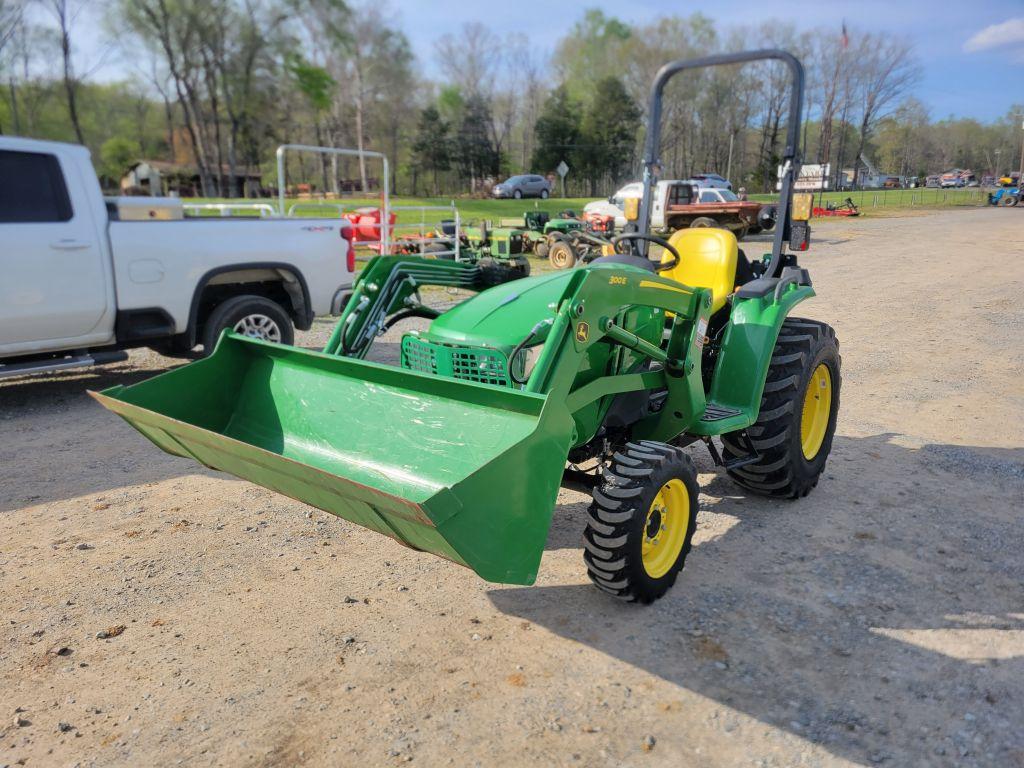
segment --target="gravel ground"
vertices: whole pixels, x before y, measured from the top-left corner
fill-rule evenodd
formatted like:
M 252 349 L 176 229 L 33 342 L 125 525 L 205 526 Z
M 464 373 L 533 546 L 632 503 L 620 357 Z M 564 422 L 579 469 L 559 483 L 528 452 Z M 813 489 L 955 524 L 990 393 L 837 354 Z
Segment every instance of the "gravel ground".
M 485 584 L 469 572 L 262 489 L 163 454 L 86 396 L 86 390 L 139 380 L 175 364 L 148 351 L 134 352 L 128 363 L 99 372 L 6 381 L 0 394 L 0 766 L 187 765 L 730 766 L 1024 766 L 1024 427 L 1023 216 L 1016 210 L 981 209 L 823 224 L 805 261 L 820 296 L 801 312 L 834 324 L 842 343 L 844 388 L 838 434 L 824 479 L 808 499 L 782 503 L 746 496 L 694 448 L 703 488 L 696 546 L 676 587 L 652 608 L 622 605 L 588 586 L 580 553 L 587 499 L 569 490 L 561 493 L 537 586 L 526 589 Z M 324 320 L 299 342 L 320 345 L 331 328 Z M 382 340 L 381 355 L 393 357 L 397 336 Z

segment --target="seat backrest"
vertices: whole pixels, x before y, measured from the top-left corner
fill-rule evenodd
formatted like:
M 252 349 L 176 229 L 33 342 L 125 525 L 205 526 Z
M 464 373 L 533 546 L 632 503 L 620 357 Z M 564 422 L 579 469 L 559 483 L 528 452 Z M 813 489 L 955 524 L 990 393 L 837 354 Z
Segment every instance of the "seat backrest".
M 728 295 L 734 291 L 738 253 L 738 245 L 735 235 L 728 230 L 702 227 L 677 230 L 668 241 L 679 252 L 680 262 L 672 269 L 659 274 L 689 286 L 707 288 L 712 291 L 712 313 L 716 312 L 725 305 Z M 666 251 L 661 259 L 663 263 L 671 260 L 672 256 Z

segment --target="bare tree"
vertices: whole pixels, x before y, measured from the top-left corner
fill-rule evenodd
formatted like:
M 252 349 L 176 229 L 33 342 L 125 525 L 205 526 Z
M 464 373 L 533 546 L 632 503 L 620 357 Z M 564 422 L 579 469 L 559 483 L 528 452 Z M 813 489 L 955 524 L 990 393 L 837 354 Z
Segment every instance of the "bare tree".
M 0 0 L 0 57 L 4 56 L 4 50 L 15 34 L 23 18 L 25 5 L 23 0 Z
M 0 74 L 5 69 L 9 69 L 8 80 L 12 117 L 15 133 L 20 132 L 20 125 L 14 74 L 16 56 L 13 50 L 15 39 L 24 24 L 24 2 L 20 0 L 0 0 Z M 0 125 L 0 134 L 3 129 Z
M 859 58 L 861 114 L 859 128 L 859 139 L 855 161 L 861 158 L 868 140 L 878 121 L 896 107 L 899 100 L 920 77 L 920 69 L 913 55 L 912 47 L 907 41 L 889 36 L 865 35 Z
M 492 94 L 494 79 L 500 66 L 502 57 L 500 41 L 489 28 L 478 22 L 470 22 L 463 25 L 458 35 L 448 34 L 441 37 L 437 45 L 437 61 L 448 82 L 457 86 L 467 96 L 479 95 L 488 97 Z
M 63 70 L 63 82 L 70 120 L 77 140 L 79 144 L 84 144 L 85 140 L 79 117 L 77 103 L 77 97 L 79 82 L 75 75 L 72 53 L 71 31 L 78 15 L 84 7 L 84 3 L 74 8 L 68 0 L 46 0 L 45 6 L 53 16 L 57 24 L 60 40 Z

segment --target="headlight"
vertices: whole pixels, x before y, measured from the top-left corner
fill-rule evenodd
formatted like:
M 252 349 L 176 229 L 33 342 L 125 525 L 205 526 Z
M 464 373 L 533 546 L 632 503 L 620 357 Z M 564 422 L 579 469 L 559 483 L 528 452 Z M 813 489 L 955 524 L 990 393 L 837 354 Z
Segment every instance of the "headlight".
M 527 348 L 519 353 L 511 363 L 511 366 L 516 378 L 522 381 L 527 381 L 544 347 L 542 343 Z

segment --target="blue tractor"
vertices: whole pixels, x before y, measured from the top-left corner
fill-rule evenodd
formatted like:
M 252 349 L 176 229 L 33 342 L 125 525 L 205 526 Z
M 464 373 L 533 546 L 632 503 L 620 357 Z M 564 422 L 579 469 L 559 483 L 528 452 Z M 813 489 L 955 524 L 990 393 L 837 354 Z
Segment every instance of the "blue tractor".
M 1001 188 L 994 192 L 989 194 L 988 201 L 990 205 L 994 205 L 1008 207 L 1016 206 L 1020 200 L 1020 186 L 1015 187 L 1007 187 Z

